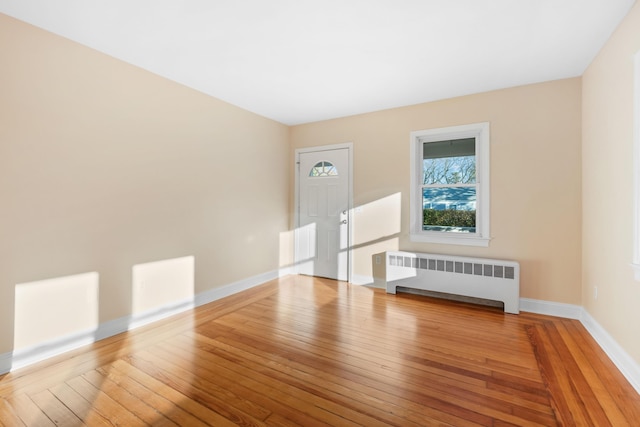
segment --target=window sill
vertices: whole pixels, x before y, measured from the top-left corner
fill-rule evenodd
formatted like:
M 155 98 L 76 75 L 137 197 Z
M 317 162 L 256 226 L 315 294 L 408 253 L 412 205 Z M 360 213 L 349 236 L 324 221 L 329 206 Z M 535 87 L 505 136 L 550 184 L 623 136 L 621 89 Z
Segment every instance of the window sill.
M 482 247 L 488 247 L 491 239 L 474 236 L 464 235 L 450 235 L 452 234 L 442 235 L 441 233 L 433 234 L 424 234 L 410 233 L 410 240 L 413 242 L 430 243 L 447 244 L 471 246 Z

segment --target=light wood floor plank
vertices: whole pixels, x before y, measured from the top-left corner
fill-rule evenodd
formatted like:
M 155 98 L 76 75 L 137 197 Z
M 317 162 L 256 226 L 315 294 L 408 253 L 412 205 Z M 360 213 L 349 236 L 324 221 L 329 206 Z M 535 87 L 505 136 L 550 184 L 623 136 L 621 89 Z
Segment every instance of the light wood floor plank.
M 93 408 L 92 403 L 79 394 L 66 383 L 62 383 L 51 388 L 50 391 L 54 395 L 79 418 L 87 425 L 92 426 L 104 427 L 113 425 L 109 421 Z
M 91 404 L 92 409 L 94 409 L 105 419 L 115 426 L 139 426 L 146 425 L 141 419 L 121 405 L 112 397 L 86 380 L 82 375 L 67 381 L 67 384 Z
M 184 411 L 178 409 L 172 403 L 133 380 L 112 366 L 105 368 L 98 368 L 96 372 L 128 391 L 139 400 L 143 402 L 158 413 L 171 422 L 165 422 L 165 425 L 192 425 L 197 424 L 199 420 L 193 418 L 185 417 Z M 205 425 L 201 421 L 199 425 Z M 152 418 L 155 422 L 155 418 Z
M 640 396 L 627 381 L 611 361 L 597 345 L 594 340 L 577 321 L 562 320 L 561 324 L 567 330 L 563 336 L 566 342 L 575 343 L 571 348 L 572 353 L 574 348 L 578 348 L 581 353 L 573 357 L 580 360 L 581 369 L 590 371 L 590 384 L 600 403 L 605 406 L 607 415 L 614 425 L 625 425 L 626 420 L 640 420 Z
M 152 407 L 148 405 L 146 401 L 134 395 L 96 370 L 92 370 L 82 375 L 85 380 L 109 396 L 124 408 L 137 417 L 143 422 L 149 425 L 161 427 L 176 427 L 177 425 Z
M 162 350 L 162 343 L 147 352 L 141 352 L 138 356 L 163 371 L 163 377 L 167 382 L 171 381 L 171 386 L 177 390 L 181 390 L 192 399 L 198 401 L 212 410 L 233 421 L 240 424 L 262 425 L 262 420 L 270 415 L 270 411 L 243 398 L 226 389 L 215 384 L 215 377 L 210 382 L 202 371 L 193 369 L 196 365 L 191 359 L 192 354 L 187 354 L 186 359 L 172 357 L 172 353 L 167 353 Z M 184 360 L 190 360 L 189 366 L 185 369 Z
M 131 365 L 121 360 L 117 360 L 110 368 L 111 372 L 114 369 L 139 383 L 141 385 L 157 394 L 160 398 L 169 402 L 174 408 L 168 407 L 163 412 L 167 417 L 173 420 L 180 425 L 185 425 L 197 427 L 210 425 L 208 421 L 219 420 L 219 415 L 174 389 L 170 387 L 158 379 L 151 376 Z
M 30 397 L 24 394 L 18 394 L 6 400 L 14 409 L 16 413 L 23 423 L 29 426 L 39 426 L 46 427 L 55 426 L 55 424 L 35 403 Z
M 41 410 L 44 413 L 52 420 L 55 425 L 76 426 L 81 426 L 85 425 L 75 414 L 54 395 L 48 390 L 47 390 L 34 394 L 31 397 L 34 402 Z
M 12 427 L 21 427 L 25 426 L 24 422 L 22 421 L 16 413 L 14 408 L 3 398 L 0 398 L 0 426 Z

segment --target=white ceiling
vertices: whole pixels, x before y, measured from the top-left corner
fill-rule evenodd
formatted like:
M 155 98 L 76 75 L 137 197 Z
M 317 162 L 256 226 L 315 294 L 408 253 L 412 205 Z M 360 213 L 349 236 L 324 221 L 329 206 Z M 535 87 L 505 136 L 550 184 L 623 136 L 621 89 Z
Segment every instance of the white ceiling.
M 99 0 L 0 0 L 0 12 L 30 23 L 240 107 L 289 125 L 322 120 L 508 87 L 581 75 L 636 0 Z

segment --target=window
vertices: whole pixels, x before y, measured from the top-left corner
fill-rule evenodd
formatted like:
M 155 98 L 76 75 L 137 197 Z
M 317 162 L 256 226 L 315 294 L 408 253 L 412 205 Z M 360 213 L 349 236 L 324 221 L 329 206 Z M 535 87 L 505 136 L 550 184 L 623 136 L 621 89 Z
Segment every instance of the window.
M 326 161 L 321 161 L 316 164 L 311 170 L 308 177 L 321 177 L 334 176 L 338 176 L 338 172 L 334 165 L 330 162 Z
M 490 238 L 489 203 L 489 122 L 467 125 L 411 132 L 411 219 L 411 240 L 418 242 L 445 243 L 478 246 L 488 246 Z

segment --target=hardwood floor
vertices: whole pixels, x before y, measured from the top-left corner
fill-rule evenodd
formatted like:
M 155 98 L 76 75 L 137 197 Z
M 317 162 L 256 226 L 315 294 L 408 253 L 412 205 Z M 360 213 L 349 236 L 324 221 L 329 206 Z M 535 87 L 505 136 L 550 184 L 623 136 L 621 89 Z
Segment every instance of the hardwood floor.
M 497 309 L 444 301 L 409 294 L 387 295 L 384 291 L 307 277 L 290 276 L 139 329 L 98 342 L 88 347 L 0 377 L 0 425 L 11 426 L 141 426 L 235 426 L 555 426 L 623 426 L 640 424 L 640 397 L 577 321 L 524 313 L 510 316 Z

